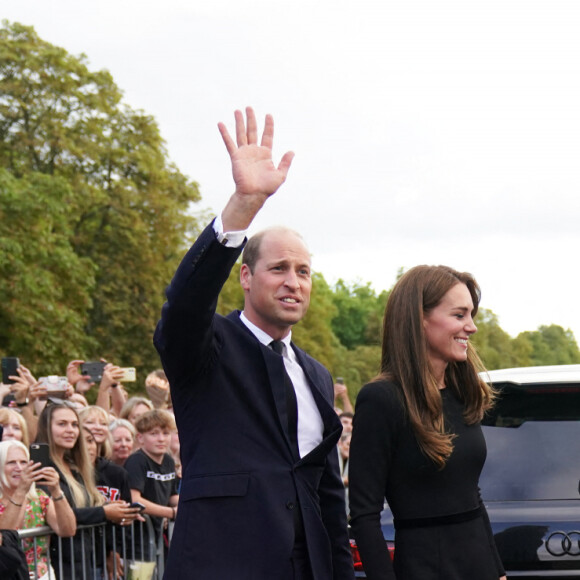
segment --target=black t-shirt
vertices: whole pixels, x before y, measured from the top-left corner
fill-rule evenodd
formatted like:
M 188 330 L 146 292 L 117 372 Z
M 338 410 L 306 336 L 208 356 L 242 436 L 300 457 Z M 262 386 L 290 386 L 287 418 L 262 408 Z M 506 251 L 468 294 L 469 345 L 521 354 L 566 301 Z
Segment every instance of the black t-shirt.
M 99 457 L 96 462 L 95 471 L 97 487 L 106 499 L 108 501 L 123 500 L 130 503 L 132 501 L 130 492 L 129 477 L 127 471 L 122 467 L 113 463 L 105 458 Z
M 174 461 L 169 454 L 165 453 L 161 465 L 149 457 L 144 451 L 140 449 L 129 457 L 125 464 L 125 469 L 129 475 L 129 484 L 131 489 L 138 490 L 145 499 L 162 506 L 168 506 L 170 497 L 177 494 L 177 482 Z M 162 518 L 151 516 L 156 532 L 160 531 Z

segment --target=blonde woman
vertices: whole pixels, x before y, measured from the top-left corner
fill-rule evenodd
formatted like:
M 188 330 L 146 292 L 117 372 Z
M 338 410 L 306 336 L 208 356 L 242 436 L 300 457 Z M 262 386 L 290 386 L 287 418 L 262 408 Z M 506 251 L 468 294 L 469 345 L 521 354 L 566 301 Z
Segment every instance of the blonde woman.
M 111 455 L 111 442 L 109 430 L 109 425 L 111 421 L 109 413 L 100 406 L 92 405 L 79 410 L 79 415 L 83 426 L 89 428 L 97 444 L 97 453 L 98 457 L 102 457 L 110 459 Z
M 0 424 L 3 428 L 2 441 L 13 440 L 21 441 L 27 448 L 29 445 L 28 428 L 21 414 L 14 410 L 6 407 L 0 407 Z
M 112 440 L 112 453 L 111 458 L 112 462 L 119 466 L 123 467 L 126 461 L 135 449 L 136 441 L 136 430 L 132 423 L 124 419 L 116 419 L 109 425 L 109 429 Z
M 0 442 L 0 529 L 27 529 L 47 525 L 60 537 L 73 537 L 76 531 L 76 518 L 60 486 L 58 473 L 51 467 L 42 467 L 41 464 L 30 461 L 28 448 L 17 439 Z M 36 567 L 34 544 L 32 540 L 24 540 L 23 547 L 30 573 L 41 579 L 55 578 L 49 566 L 48 555 L 49 537 L 38 537 L 36 544 Z M 48 491 L 49 495 L 36 487 L 35 483 L 42 484 Z
M 130 397 L 123 406 L 120 413 L 119 418 L 125 419 L 134 425 L 138 418 L 145 413 L 155 408 L 149 399 L 142 397 Z

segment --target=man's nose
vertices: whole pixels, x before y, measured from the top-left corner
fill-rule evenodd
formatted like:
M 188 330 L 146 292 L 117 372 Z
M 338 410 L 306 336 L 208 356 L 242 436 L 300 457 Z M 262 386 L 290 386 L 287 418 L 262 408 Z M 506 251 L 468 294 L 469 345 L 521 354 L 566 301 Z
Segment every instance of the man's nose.
M 299 283 L 297 273 L 292 270 L 288 270 L 288 271 L 285 278 L 285 285 L 289 287 L 290 288 L 295 289 L 299 288 Z

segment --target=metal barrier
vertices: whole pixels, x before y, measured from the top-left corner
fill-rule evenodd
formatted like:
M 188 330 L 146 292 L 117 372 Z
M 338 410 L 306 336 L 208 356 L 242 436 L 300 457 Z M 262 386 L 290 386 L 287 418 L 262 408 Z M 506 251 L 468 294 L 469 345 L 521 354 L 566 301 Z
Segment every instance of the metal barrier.
M 173 522 L 169 522 L 166 538 L 162 535 L 157 540 L 150 516 L 144 515 L 145 522 L 136 522 L 124 528 L 107 523 L 78 526 L 76 535 L 71 538 L 61 538 L 54 535 L 51 528 L 47 526 L 18 531 L 24 549 L 29 549 L 31 545 L 25 546 L 27 540 L 32 540 L 35 572 L 38 562 L 38 538 L 49 538 L 49 542 L 56 542 L 56 546 L 47 547 L 46 557 L 55 574 L 50 576 L 50 580 L 108 580 L 107 557 L 115 549 L 116 555 L 113 560 L 119 559 L 123 570 L 122 574 L 117 572 L 117 565 L 112 566 L 113 580 L 161 580 L 163 576 L 166 550 L 165 539 L 170 540 L 173 528 Z M 36 573 L 30 575 L 35 580 L 40 578 Z

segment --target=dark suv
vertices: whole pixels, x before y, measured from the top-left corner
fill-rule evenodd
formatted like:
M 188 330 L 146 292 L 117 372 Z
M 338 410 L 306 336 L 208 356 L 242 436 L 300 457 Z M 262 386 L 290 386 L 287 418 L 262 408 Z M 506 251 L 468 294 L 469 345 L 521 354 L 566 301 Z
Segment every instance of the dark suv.
M 519 368 L 491 371 L 484 376 L 484 380 L 491 381 L 501 392 L 495 408 L 484 418 L 483 427 L 488 449 L 487 459 L 480 481 L 481 493 L 488 511 L 498 549 L 509 578 L 537 579 L 580 578 L 580 365 Z M 382 514 L 381 523 L 387 543 L 393 548 L 394 531 L 388 506 Z M 365 577 L 359 564 L 358 577 Z M 356 546 L 353 550 L 356 566 Z

